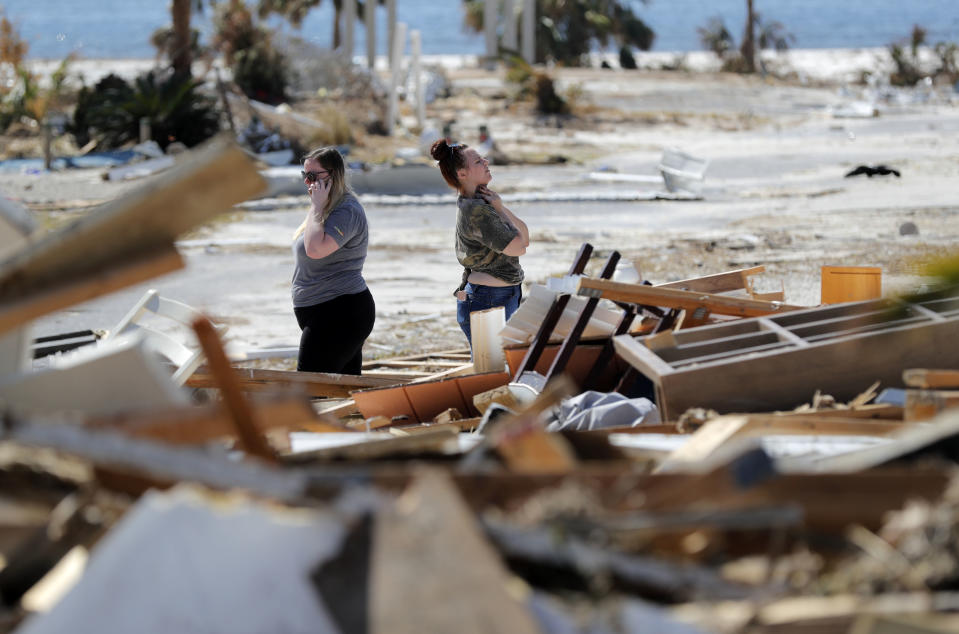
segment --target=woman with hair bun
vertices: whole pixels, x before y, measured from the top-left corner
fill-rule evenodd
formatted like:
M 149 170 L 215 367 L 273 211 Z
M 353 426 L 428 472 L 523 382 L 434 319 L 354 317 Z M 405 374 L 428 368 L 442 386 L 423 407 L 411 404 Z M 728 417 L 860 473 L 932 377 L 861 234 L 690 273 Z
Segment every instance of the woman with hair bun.
M 363 344 L 372 331 L 375 317 L 375 304 L 362 274 L 368 246 L 368 226 L 364 209 L 347 184 L 344 159 L 334 147 L 313 150 L 304 159 L 302 174 L 311 203 L 305 219 L 293 236 L 293 249 L 295 260 L 292 289 L 294 311 L 301 333 L 297 370 L 361 375 Z
M 488 187 L 492 179 L 488 161 L 475 150 L 463 144 L 441 139 L 433 143 L 430 154 L 436 161 L 447 184 L 459 193 L 455 231 L 455 251 L 458 261 L 464 268 L 462 283 L 455 293 L 457 300 L 457 320 L 471 346 L 470 313 L 500 306 L 504 307 L 507 320 L 519 306 L 524 275 L 519 259 L 529 245 L 529 233 L 526 224 L 504 205 L 499 195 Z

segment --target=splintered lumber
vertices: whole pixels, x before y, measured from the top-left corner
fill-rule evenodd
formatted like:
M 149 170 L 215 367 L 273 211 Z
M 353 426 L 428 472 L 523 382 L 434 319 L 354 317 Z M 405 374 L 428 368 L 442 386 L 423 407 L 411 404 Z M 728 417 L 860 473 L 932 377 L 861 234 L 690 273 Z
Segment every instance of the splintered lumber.
M 686 466 L 695 465 L 705 460 L 744 428 L 749 420 L 744 416 L 727 416 L 708 421 L 692 434 L 690 438 L 674 451 L 655 470 L 659 473 L 680 469 Z
M 871 436 L 884 437 L 902 432 L 907 427 L 900 423 L 871 422 L 858 419 L 790 416 L 762 415 L 728 415 L 709 420 L 691 435 L 689 439 L 673 452 L 657 467 L 656 472 L 661 473 L 681 470 L 696 471 L 709 464 L 709 459 L 734 438 L 750 435 L 816 435 Z
M 701 277 L 653 285 L 655 288 L 684 290 L 702 293 L 722 293 L 745 289 L 749 286 L 747 281 L 750 276 L 765 272 L 765 266 L 759 265 L 753 267 L 740 269 Z
M 449 367 L 448 363 L 465 363 L 470 361 L 471 357 L 469 349 L 455 349 L 419 354 L 364 361 L 362 368 L 364 373 L 375 368 L 388 367 L 406 368 L 423 366 L 432 367 Z
M 39 317 L 71 305 L 83 302 L 182 268 L 185 263 L 174 247 L 170 245 L 157 247 L 139 254 L 131 254 L 121 263 L 73 281 L 64 280 L 47 288 L 40 288 L 7 301 L 0 299 L 0 334 Z M 0 298 L 5 294 L 0 287 Z
M 309 478 L 303 473 L 285 471 L 261 461 L 237 461 L 224 455 L 193 447 L 175 447 L 150 440 L 134 438 L 117 431 L 88 429 L 61 418 L 37 418 L 28 421 L 16 420 L 5 425 L 0 436 L 5 440 L 28 446 L 48 448 L 89 461 L 96 467 L 108 469 L 112 473 L 125 475 L 141 484 L 145 482 L 161 487 L 180 481 L 193 481 L 220 490 L 243 489 L 284 502 L 294 502 L 304 499 L 309 487 L 318 485 L 317 476 Z M 344 482 L 346 477 L 328 472 L 323 475 L 331 482 Z
M 295 391 L 310 397 L 347 398 L 353 390 L 367 388 L 391 386 L 408 381 L 367 375 L 349 375 L 330 373 L 272 370 L 249 368 L 234 368 L 233 372 L 241 390 L 254 392 L 269 391 Z M 186 382 L 186 386 L 192 388 L 216 388 L 217 384 L 215 377 L 210 373 L 209 368 L 199 368 Z
M 183 265 L 172 253 L 174 240 L 181 234 L 262 191 L 265 184 L 252 163 L 233 141 L 221 135 L 185 156 L 171 170 L 116 200 L 108 202 L 76 221 L 27 244 L 0 265 L 0 334 L 39 316 L 169 271 Z M 121 274 L 110 274 L 112 269 L 121 269 Z
M 371 577 L 369 634 L 420 634 L 424 632 L 456 632 L 460 634 L 484 634 L 490 632 L 508 632 L 512 634 L 533 634 L 542 631 L 525 605 L 525 599 L 496 552 L 478 529 L 473 515 L 448 477 L 439 470 L 423 470 L 417 472 L 407 490 L 391 509 L 378 512 L 375 518 Z M 455 553 L 455 564 L 451 564 L 450 555 Z
M 903 371 L 903 380 L 904 384 L 910 387 L 927 389 L 946 388 L 959 388 L 959 370 L 934 369 L 910 368 Z
M 696 317 L 712 314 L 729 315 L 741 317 L 753 317 L 788 312 L 802 307 L 783 303 L 741 298 L 715 294 L 627 283 L 584 277 L 579 277 L 576 281 L 576 293 L 583 295 L 636 304 L 686 310 Z
M 853 523 L 875 530 L 881 527 L 888 511 L 901 509 L 908 500 L 936 500 L 943 494 L 953 475 L 951 469 L 922 464 L 882 467 L 859 473 L 772 473 L 768 477 L 745 486 L 724 467 L 705 473 L 675 473 L 653 474 L 624 470 L 621 465 L 597 465 L 584 465 L 570 473 L 513 474 L 506 472 L 483 474 L 457 473 L 456 482 L 468 503 L 477 511 L 493 507 L 505 510 L 513 509 L 537 493 L 563 485 L 575 486 L 592 500 L 617 511 L 638 510 L 645 512 L 718 509 L 728 511 L 733 509 L 756 508 L 794 504 L 802 509 L 803 531 L 834 536 Z
M 788 410 L 804 402 L 819 389 L 841 401 L 850 401 L 877 380 L 882 385 L 900 385 L 903 369 L 919 367 L 959 367 L 959 349 L 953 343 L 959 335 L 959 297 L 948 296 L 909 304 L 880 300 L 814 308 L 772 316 L 737 320 L 674 333 L 675 345 L 653 350 L 644 344 L 645 338 L 623 335 L 613 338 L 618 355 L 655 383 L 658 405 L 664 420 L 676 419 L 691 407 L 711 408 L 721 413 Z
M 366 440 L 359 442 L 285 455 L 283 461 L 289 464 L 302 464 L 320 461 L 339 460 L 349 460 L 360 461 L 423 455 L 427 454 L 442 455 L 457 453 L 459 427 L 445 425 L 433 427 L 421 433 L 398 436 L 391 436 L 385 433 L 382 439 Z
M 216 377 L 225 409 L 229 412 L 235 426 L 240 448 L 250 455 L 269 462 L 277 462 L 276 454 L 263 436 L 255 419 L 255 415 L 246 400 L 233 373 L 232 368 L 219 339 L 215 327 L 209 319 L 202 317 L 195 319 L 192 325 L 206 357 L 212 373 Z
M 827 418 L 839 417 L 846 419 L 871 419 L 903 422 L 903 410 L 901 406 L 885 403 L 875 403 L 846 408 L 825 408 L 816 410 L 810 409 L 804 409 L 789 411 L 779 411 L 774 413 L 776 417 Z
M 815 463 L 816 470 L 843 473 L 866 470 L 889 464 L 912 463 L 922 460 L 938 460 L 952 463 L 959 462 L 959 410 L 953 409 L 942 413 L 928 423 L 905 426 L 902 431 L 890 436 L 892 442 L 851 453 L 834 456 L 820 460 Z

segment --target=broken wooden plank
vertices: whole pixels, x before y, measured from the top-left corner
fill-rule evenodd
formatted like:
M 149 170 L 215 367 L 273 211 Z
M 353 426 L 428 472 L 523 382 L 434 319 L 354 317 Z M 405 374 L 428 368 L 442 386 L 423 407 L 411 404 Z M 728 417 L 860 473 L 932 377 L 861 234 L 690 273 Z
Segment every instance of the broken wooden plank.
M 281 460 L 286 464 L 298 465 L 335 460 L 364 461 L 427 455 L 450 455 L 458 452 L 458 443 L 459 427 L 437 426 L 421 433 L 396 436 L 384 431 L 382 439 L 366 440 L 354 443 L 284 455 Z
M 218 336 L 214 325 L 206 317 L 199 317 L 193 323 L 193 329 L 206 356 L 211 372 L 217 380 L 217 386 L 221 393 L 224 407 L 229 413 L 236 429 L 239 447 L 250 455 L 268 462 L 277 462 L 276 454 L 263 436 L 255 419 L 255 415 L 243 395 Z
M 803 511 L 803 531 L 834 536 L 855 523 L 876 531 L 882 525 L 887 512 L 900 509 L 907 501 L 917 499 L 935 501 L 942 495 L 951 480 L 951 469 L 918 464 L 875 468 L 869 471 L 837 474 L 829 473 L 796 473 L 776 474 L 745 488 L 726 472 L 649 474 L 615 465 L 592 464 L 582 466 L 570 473 L 514 474 L 503 471 L 484 474 L 459 473 L 454 477 L 465 499 L 477 511 L 490 508 L 514 509 L 538 492 L 564 485 L 579 487 L 591 500 L 622 512 L 631 509 L 652 512 L 687 509 L 721 509 L 754 508 L 770 505 L 797 504 Z
M 441 364 L 457 362 L 461 364 L 471 361 L 471 355 L 468 349 L 457 348 L 454 349 L 415 354 L 364 361 L 362 367 L 364 375 L 371 370 L 378 368 L 400 368 L 429 367 L 434 365 L 434 363 Z
M 168 172 L 117 200 L 106 203 L 93 212 L 26 245 L 0 265 L 0 302 L 5 308 L 0 324 L 0 333 L 9 330 L 25 319 L 36 317 L 39 310 L 50 312 L 143 279 L 149 268 L 142 265 L 152 257 L 154 274 L 171 270 L 170 249 L 177 236 L 263 190 L 266 185 L 251 162 L 232 140 L 221 135 L 185 156 Z M 108 284 L 95 282 L 109 275 L 109 270 L 140 263 L 138 275 L 117 276 Z M 7 306 L 18 306 L 19 310 L 10 310 Z
M 400 500 L 390 510 L 377 513 L 375 521 L 369 620 L 371 634 L 420 634 L 424 632 L 457 632 L 461 634 L 478 634 L 492 632 L 508 632 L 512 634 L 534 634 L 542 630 L 521 599 L 511 589 L 510 574 L 476 525 L 474 517 L 447 475 L 435 469 L 418 471 Z M 450 566 L 450 553 L 456 553 L 456 566 Z
M 697 311 L 712 314 L 730 315 L 742 317 L 752 317 L 782 313 L 793 310 L 797 310 L 803 307 L 776 302 L 770 302 L 706 293 L 619 282 L 584 277 L 580 277 L 576 280 L 576 292 L 581 295 L 600 297 L 614 301 L 687 310 L 696 317 Z
M 162 246 L 130 257 L 121 263 L 107 267 L 101 271 L 70 281 L 64 281 L 44 289 L 38 288 L 34 291 L 6 301 L 0 300 L 0 334 L 42 316 L 71 305 L 83 302 L 182 268 L 184 264 L 183 259 L 173 246 Z
M 722 293 L 745 289 L 747 288 L 747 277 L 765 272 L 765 265 L 759 265 L 752 267 L 740 269 L 694 278 L 654 285 L 655 288 L 667 288 L 705 293 Z
M 737 435 L 748 423 L 748 418 L 744 416 L 726 416 L 707 421 L 685 442 L 668 456 L 656 469 L 655 473 L 665 473 L 677 470 L 683 470 L 706 460 L 724 444 Z
M 362 375 L 348 375 L 331 373 L 308 372 L 249 368 L 234 368 L 233 373 L 242 391 L 296 391 L 310 397 L 347 398 L 353 390 L 366 388 L 391 386 L 405 382 L 389 377 Z M 187 381 L 185 385 L 191 388 L 216 388 L 216 381 L 207 368 L 200 367 Z
M 912 463 L 920 460 L 939 461 L 948 463 L 959 462 L 959 410 L 950 410 L 940 414 L 928 423 L 904 426 L 902 431 L 891 436 L 892 442 L 850 453 L 824 458 L 815 462 L 815 470 L 839 473 L 847 473 L 866 470 L 889 464 Z
M 27 446 L 48 448 L 92 462 L 98 468 L 102 467 L 130 478 L 140 485 L 144 484 L 163 488 L 177 481 L 196 482 L 219 490 L 244 489 L 281 501 L 294 502 L 305 498 L 311 478 L 315 484 L 325 479 L 331 482 L 342 482 L 355 476 L 327 472 L 322 476 L 307 478 L 306 474 L 280 469 L 260 461 L 237 461 L 219 453 L 211 453 L 204 448 L 176 447 L 150 440 L 131 437 L 124 433 L 112 430 L 90 429 L 53 417 L 12 420 L 8 417 L 2 429 L 2 438 Z
M 324 406 L 322 402 L 317 404 L 317 414 L 322 417 L 330 417 L 337 418 L 359 413 L 359 411 L 353 399 L 348 399 L 335 405 L 328 406 Z

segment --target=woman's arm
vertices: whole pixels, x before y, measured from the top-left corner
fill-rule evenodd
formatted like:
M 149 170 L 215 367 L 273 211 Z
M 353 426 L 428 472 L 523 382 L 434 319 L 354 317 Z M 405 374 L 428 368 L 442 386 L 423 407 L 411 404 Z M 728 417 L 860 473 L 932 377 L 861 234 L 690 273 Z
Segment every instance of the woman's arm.
M 498 214 L 509 222 L 520 233 L 504 248 L 503 253 L 512 256 L 519 256 L 525 254 L 526 250 L 530 243 L 528 227 L 523 221 L 504 205 L 499 195 L 484 185 L 480 185 L 476 190 L 479 195 L 491 205 Z
M 309 186 L 308 190 L 312 203 L 311 209 L 308 213 L 304 233 L 304 248 L 307 256 L 313 259 L 320 259 L 328 256 L 339 249 L 339 245 L 331 236 L 326 233 L 322 217 L 322 211 L 326 204 L 330 186 L 328 182 L 319 181 Z

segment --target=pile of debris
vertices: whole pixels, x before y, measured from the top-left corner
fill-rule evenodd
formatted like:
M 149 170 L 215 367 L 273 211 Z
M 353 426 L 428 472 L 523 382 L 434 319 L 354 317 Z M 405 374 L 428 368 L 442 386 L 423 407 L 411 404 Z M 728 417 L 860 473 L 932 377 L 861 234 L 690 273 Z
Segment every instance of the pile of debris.
M 566 277 L 535 288 L 508 324 L 497 310 L 474 314 L 474 348 L 368 362 L 361 377 L 240 368 L 225 354 L 217 325 L 178 302 L 150 293 L 108 334 L 77 335 L 62 345 L 30 339 L 29 323 L 40 316 L 182 267 L 175 236 L 261 190 L 264 183 L 245 154 L 230 141 L 219 139 L 188 155 L 153 183 L 37 240 L 30 240 L 28 217 L 3 202 L 0 280 L 2 552 L 0 625 L 30 634 L 81 629 L 100 632 L 446 632 L 951 632 L 959 628 L 955 539 L 959 414 L 949 409 L 959 396 L 959 292 L 799 307 L 753 290 L 759 266 L 661 285 L 613 281 L 620 254 L 611 254 L 597 277 L 584 276 L 593 249 L 584 244 Z M 146 312 L 173 318 L 196 334 L 193 347 L 167 340 L 141 318 Z M 28 357 L 77 345 L 39 370 Z

